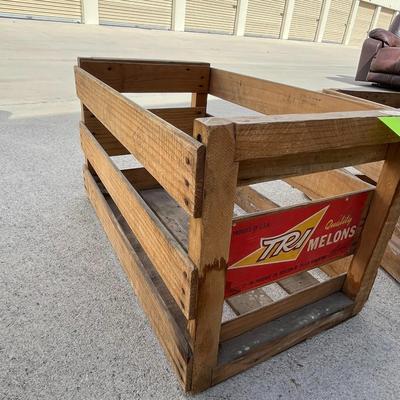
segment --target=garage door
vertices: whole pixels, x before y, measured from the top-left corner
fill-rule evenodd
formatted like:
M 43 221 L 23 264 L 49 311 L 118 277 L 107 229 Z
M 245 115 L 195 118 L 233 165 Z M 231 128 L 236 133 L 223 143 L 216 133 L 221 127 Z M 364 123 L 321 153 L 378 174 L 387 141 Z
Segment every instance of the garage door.
M 314 40 L 320 16 L 322 4 L 322 0 L 296 0 L 293 12 L 292 20 L 289 32 L 289 39 L 300 40 L 306 40 L 310 41 Z
M 127 25 L 171 29 L 172 12 L 172 0 L 99 0 L 99 19 L 101 24 L 123 25 Z
M 388 29 L 390 24 L 393 17 L 394 11 L 386 8 L 382 8 L 380 12 L 377 24 L 377 28 L 381 28 Z
M 323 39 L 324 42 L 339 43 L 343 42 L 344 35 L 348 21 L 351 9 L 352 4 L 352 0 L 335 0 L 331 2 L 324 34 Z
M 194 31 L 213 32 L 231 34 L 233 33 L 235 21 L 237 5 L 237 0 L 217 0 L 213 1 L 199 0 L 187 0 L 186 5 L 185 30 L 190 31 Z
M 367 36 L 370 29 L 372 19 L 374 12 L 376 6 L 365 2 L 360 2 L 357 13 L 350 40 L 348 45 L 357 46 L 361 46 L 363 42 Z
M 249 0 L 247 14 L 245 30 L 245 35 L 264 36 L 278 38 L 280 34 L 285 4 L 285 0 L 272 0 L 268 2 L 263 0 Z
M 81 22 L 81 0 L 4 0 L 0 0 L 0 15 L 13 17 L 19 17 L 36 19 L 65 20 L 76 22 Z

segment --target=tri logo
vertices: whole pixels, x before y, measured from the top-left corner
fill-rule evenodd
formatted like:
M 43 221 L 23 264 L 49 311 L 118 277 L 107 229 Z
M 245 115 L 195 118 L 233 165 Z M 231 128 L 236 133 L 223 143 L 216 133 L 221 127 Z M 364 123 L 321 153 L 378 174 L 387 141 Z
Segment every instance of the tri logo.
M 244 268 L 250 266 L 259 266 L 269 264 L 296 260 L 304 249 L 310 238 L 322 220 L 330 205 L 328 205 L 301 222 L 279 235 L 271 237 L 262 237 L 260 240 L 260 247 L 252 253 L 230 266 L 229 269 Z

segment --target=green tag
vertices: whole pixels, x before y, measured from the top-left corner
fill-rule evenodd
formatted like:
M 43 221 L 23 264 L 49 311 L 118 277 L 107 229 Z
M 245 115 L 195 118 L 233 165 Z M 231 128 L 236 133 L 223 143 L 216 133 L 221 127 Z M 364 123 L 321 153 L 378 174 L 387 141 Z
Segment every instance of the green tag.
M 388 116 L 386 117 L 378 117 L 381 122 L 382 122 L 396 134 L 399 136 L 400 136 L 400 117 L 396 116 Z

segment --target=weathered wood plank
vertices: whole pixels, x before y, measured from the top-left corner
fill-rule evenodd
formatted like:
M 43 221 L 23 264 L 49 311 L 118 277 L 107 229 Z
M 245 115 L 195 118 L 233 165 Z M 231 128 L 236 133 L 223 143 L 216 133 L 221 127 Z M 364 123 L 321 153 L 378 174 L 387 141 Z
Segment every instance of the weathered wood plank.
M 159 188 L 160 185 L 145 168 L 141 167 L 136 167 L 138 168 L 124 169 L 120 171 L 125 177 L 132 185 L 135 189 L 140 190 L 152 189 Z
M 213 374 L 213 385 L 237 373 L 255 365 L 323 330 L 335 325 L 351 316 L 351 311 L 354 305 L 350 299 L 341 293 L 336 293 L 327 297 L 260 326 L 238 337 L 233 338 L 221 344 L 219 355 L 219 363 Z
M 149 111 L 186 133 L 192 136 L 193 132 L 193 126 L 195 118 L 200 118 L 205 117 L 205 107 L 189 107 L 187 108 L 169 108 L 153 109 L 149 109 Z
M 193 125 L 195 118 L 205 117 L 205 107 L 189 107 L 187 108 L 175 108 L 153 109 L 148 110 L 159 117 L 177 128 L 190 135 L 193 133 Z M 129 152 L 94 115 L 93 113 L 86 109 L 85 116 L 85 124 L 109 155 L 112 156 L 130 154 Z
M 352 96 L 352 98 L 356 98 L 360 99 L 367 101 L 371 105 L 375 104 L 378 109 L 378 107 L 383 108 L 400 108 L 400 96 L 398 92 L 394 91 L 390 92 L 386 91 L 370 91 L 363 89 L 364 90 L 337 89 L 336 92 L 342 95 L 347 96 L 345 95 Z M 327 89 L 327 93 L 332 93 L 332 90 Z
M 273 303 L 272 298 L 267 295 L 262 288 L 258 288 L 248 292 L 231 297 L 226 300 L 229 305 L 236 314 L 237 315 L 241 315 L 247 313 L 251 311 L 267 305 Z
M 221 329 L 221 342 L 228 340 L 258 326 L 302 307 L 308 304 L 315 302 L 336 292 L 340 291 L 344 283 L 345 275 L 341 275 L 303 290 L 273 303 L 272 304 L 223 323 Z
M 235 201 L 237 205 L 247 212 L 254 212 L 262 210 L 266 210 L 279 207 L 278 205 L 258 192 L 252 188 L 248 186 L 237 187 L 236 194 L 236 199 Z
M 376 189 L 372 198 L 369 210 L 361 236 L 358 249 L 355 253 L 350 266 L 344 286 L 344 290 L 346 294 L 355 299 L 356 304 L 354 312 L 359 312 L 368 298 L 386 247 L 395 227 L 400 214 L 400 144 L 395 144 L 390 146 Z
M 148 111 L 137 105 L 82 69 L 76 67 L 75 72 L 77 91 L 78 96 L 85 105 L 96 117 L 116 138 L 119 142 L 131 152 L 134 156 L 185 210 L 195 216 L 199 216 L 201 205 L 204 167 L 204 146 L 200 143 L 180 130 L 167 123 Z
M 351 95 L 341 91 L 339 88 L 339 90 L 331 89 L 324 89 L 323 92 L 324 93 L 332 95 L 342 99 L 347 99 L 357 103 L 363 106 L 365 110 L 389 109 L 387 110 L 393 109 L 393 107 L 386 106 L 360 97 Z M 334 111 L 336 110 L 331 110 Z
M 81 142 L 84 153 L 123 216 L 170 291 L 186 318 L 193 318 L 196 301 L 197 272 L 184 250 L 151 210 L 142 198 L 114 164 L 85 126 L 81 123 Z
M 288 114 L 295 113 L 300 114 L 314 112 L 351 111 L 365 110 L 365 108 L 356 101 L 349 99 L 342 99 L 331 95 L 295 87 L 283 84 L 213 68 L 211 68 L 211 72 L 209 93 L 220 98 L 264 114 Z
M 310 153 L 306 153 L 272 158 L 267 158 L 241 161 L 239 165 L 239 170 L 238 185 L 247 185 L 253 183 L 285 178 L 298 175 L 310 174 L 316 172 L 376 161 L 384 159 L 386 154 L 388 145 L 380 145 L 376 146 L 363 146 L 345 149 L 340 149 Z
M 146 268 L 136 254 L 113 213 L 102 195 L 89 171 L 85 168 L 84 175 L 86 189 L 90 200 L 116 253 L 141 304 L 150 321 L 152 327 L 177 373 L 185 390 L 189 390 L 191 359 L 191 354 L 190 347 L 181 329 L 171 314 L 170 309 L 164 298 L 160 294 L 154 284 Z
M 229 251 L 229 247 L 237 178 L 238 164 L 233 161 L 235 143 L 233 127 L 230 123 L 223 124 L 221 119 L 216 127 L 204 124 L 198 119 L 195 123 L 195 132 L 206 146 L 206 151 L 203 206 L 201 218 L 190 218 L 188 251 L 190 257 L 197 267 L 199 278 L 196 320 L 190 321 L 190 331 L 194 339 L 193 360 L 192 391 L 197 392 L 207 388 L 211 385 L 212 369 L 216 366 L 224 300 L 225 274 Z
M 293 177 L 284 179 L 287 183 L 306 194 L 311 200 L 335 196 L 347 193 L 353 193 L 359 191 L 373 189 L 373 186 L 365 182 L 342 170 L 332 170 L 312 174 Z
M 284 290 L 290 294 L 292 294 L 305 289 L 319 284 L 319 281 L 315 278 L 308 272 L 302 272 L 297 274 L 296 274 L 285 279 L 280 280 L 278 283 Z
M 231 119 L 235 123 L 236 137 L 236 145 L 235 160 L 237 161 L 260 158 L 280 157 L 292 154 L 313 153 L 323 151 L 341 150 L 347 148 L 378 145 L 399 142 L 400 138 L 378 120 L 378 116 L 388 116 L 384 111 L 377 110 L 373 111 L 364 111 L 345 113 L 327 113 L 300 115 L 296 114 L 288 115 L 280 115 L 268 117 L 244 117 Z
M 208 93 L 210 67 L 208 63 L 179 62 L 143 60 L 131 60 L 115 59 L 115 60 L 95 58 L 78 58 L 78 64 L 81 68 L 102 81 L 117 91 L 126 93 L 153 92 L 161 93 L 164 92 L 191 92 Z

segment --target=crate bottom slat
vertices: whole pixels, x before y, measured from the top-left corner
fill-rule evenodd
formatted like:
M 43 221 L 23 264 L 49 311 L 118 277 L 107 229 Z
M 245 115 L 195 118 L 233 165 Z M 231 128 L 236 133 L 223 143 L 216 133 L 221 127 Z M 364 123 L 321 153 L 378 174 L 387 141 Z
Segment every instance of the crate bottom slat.
M 218 364 L 213 373 L 213 384 L 217 384 L 231 376 L 255 365 L 310 337 L 343 321 L 351 316 L 354 302 L 341 292 L 337 292 L 314 303 L 308 305 L 298 310 L 289 313 L 275 320 L 268 322 L 238 336 L 221 343 L 218 358 Z

